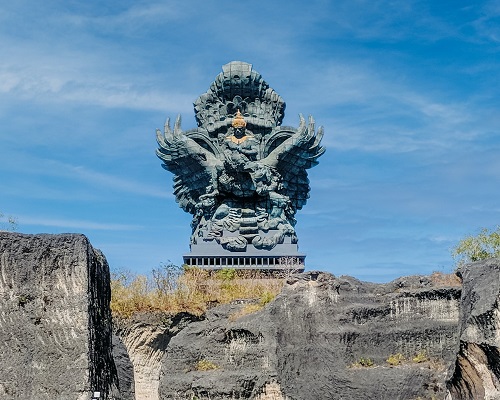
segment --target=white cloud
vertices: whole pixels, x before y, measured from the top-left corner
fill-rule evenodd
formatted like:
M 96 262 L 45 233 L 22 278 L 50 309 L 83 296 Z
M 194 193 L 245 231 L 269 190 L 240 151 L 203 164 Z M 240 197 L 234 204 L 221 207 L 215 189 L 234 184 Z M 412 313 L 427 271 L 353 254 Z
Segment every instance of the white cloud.
M 54 60 L 53 68 L 49 67 L 42 69 L 19 65 L 4 66 L 0 68 L 0 93 L 10 96 L 42 103 L 46 107 L 47 103 L 58 104 L 83 104 L 116 108 L 120 108 L 168 111 L 178 113 L 187 113 L 192 111 L 192 102 L 195 96 L 190 94 L 183 94 L 156 89 L 152 89 L 139 82 L 124 82 L 122 77 L 111 77 L 104 74 L 91 76 L 86 75 L 82 72 L 89 66 L 80 65 L 75 72 L 70 62 L 67 66 Z M 6 103 L 9 98 L 5 98 Z
M 143 227 L 138 225 L 121 224 L 80 220 L 57 218 L 51 218 L 35 217 L 27 215 L 18 215 L 16 218 L 19 225 L 26 226 L 40 226 L 75 229 L 79 231 L 86 230 L 98 230 L 121 231 L 130 231 L 143 229 Z
M 137 33 L 137 30 L 144 27 L 149 24 L 160 24 L 168 25 L 170 21 L 180 19 L 186 18 L 187 15 L 184 9 L 174 2 L 139 2 L 132 4 L 130 8 L 118 9 L 114 12 L 98 15 L 85 15 L 76 12 L 67 12 L 58 17 L 59 22 L 62 18 L 62 23 L 67 23 L 78 28 L 95 28 L 105 32 L 113 32 L 114 35 L 120 32 L 133 32 Z
M 36 157 L 22 153 L 18 153 L 13 157 L 5 157 L 6 166 L 9 174 L 18 173 L 26 174 L 32 177 L 41 176 L 49 177 L 66 178 L 71 181 L 73 186 L 78 182 L 84 182 L 92 187 L 97 187 L 149 197 L 164 198 L 173 198 L 173 195 L 163 187 L 160 187 L 144 184 L 137 181 L 106 173 L 93 170 L 87 167 L 69 164 L 54 160 L 41 158 Z M 54 190 L 44 186 L 43 190 L 29 192 L 31 196 L 42 196 L 48 198 L 55 198 L 66 199 L 76 196 L 81 199 L 87 197 L 90 199 L 95 197 L 94 195 L 80 196 L 81 192 L 86 188 L 79 187 L 71 192 L 67 190 Z M 16 187 L 24 190 L 24 182 L 17 182 Z
M 91 170 L 81 166 L 74 166 L 66 165 L 69 175 L 76 178 L 93 184 L 95 183 L 102 186 L 118 190 L 152 197 L 167 198 L 172 198 L 172 195 L 168 193 L 162 188 L 153 187 L 142 184 L 138 182 Z
M 452 96 L 444 90 L 429 90 L 429 83 L 416 80 L 401 80 L 397 70 L 381 70 L 379 66 L 356 64 L 356 60 L 326 61 L 321 65 L 309 65 L 308 69 L 301 73 L 309 79 L 294 86 L 295 91 L 292 96 L 303 101 L 308 101 L 304 107 L 310 109 L 321 109 L 323 116 L 316 116 L 318 125 L 324 125 L 326 129 L 324 144 L 338 149 L 347 150 L 353 149 L 371 152 L 392 152 L 397 153 L 424 150 L 434 154 L 438 154 L 472 140 L 485 132 L 495 130 L 496 119 L 492 117 L 496 111 L 484 106 L 489 103 L 487 98 L 479 97 L 472 93 L 466 93 L 462 96 Z

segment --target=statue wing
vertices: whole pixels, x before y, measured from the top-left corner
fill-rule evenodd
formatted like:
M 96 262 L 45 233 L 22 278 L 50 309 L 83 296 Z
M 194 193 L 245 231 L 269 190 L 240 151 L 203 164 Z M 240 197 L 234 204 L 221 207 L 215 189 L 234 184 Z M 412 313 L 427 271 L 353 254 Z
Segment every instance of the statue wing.
M 159 130 L 156 131 L 159 147 L 156 152 L 157 156 L 163 161 L 162 167 L 168 170 L 174 174 L 174 193 L 177 201 L 182 209 L 194 215 L 196 211 L 196 205 L 199 201 L 200 196 L 206 193 L 207 186 L 216 183 L 218 169 L 222 168 L 222 163 L 212 151 L 216 150 L 211 142 L 206 138 L 206 146 L 210 151 L 181 131 L 181 120 L 180 115 L 176 119 L 173 132 L 170 127 L 170 121 L 168 118 L 165 124 L 163 133 Z M 203 140 L 203 135 L 197 134 L 197 140 Z
M 283 189 L 278 191 L 289 197 L 295 210 L 301 209 L 309 197 L 310 188 L 306 170 L 318 164 L 317 160 L 326 150 L 321 146 L 321 142 L 323 135 L 323 129 L 321 126 L 316 133 L 314 120 L 310 115 L 308 126 L 301 114 L 299 127 L 296 131 L 284 128 L 277 132 L 277 140 L 283 141 L 276 147 L 271 138 L 266 147 L 268 149 L 274 149 L 261 160 L 261 162 L 276 170 L 281 175 Z M 284 135 L 287 138 L 283 140 Z

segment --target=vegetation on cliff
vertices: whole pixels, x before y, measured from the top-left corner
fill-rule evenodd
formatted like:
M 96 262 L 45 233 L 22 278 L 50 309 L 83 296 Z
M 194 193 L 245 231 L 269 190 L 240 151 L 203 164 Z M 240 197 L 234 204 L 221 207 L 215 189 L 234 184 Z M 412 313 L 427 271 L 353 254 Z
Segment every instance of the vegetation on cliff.
M 494 231 L 483 227 L 477 235 L 470 235 L 462 239 L 452 250 L 452 254 L 456 261 L 458 266 L 468 263 L 495 257 L 500 257 L 500 224 Z
M 194 267 L 178 267 L 172 264 L 167 264 L 154 269 L 150 275 L 138 275 L 128 272 L 113 272 L 111 282 L 112 295 L 111 302 L 111 309 L 114 314 L 124 317 L 128 317 L 137 312 L 148 311 L 160 311 L 174 313 L 184 311 L 199 315 L 203 314 L 209 307 L 230 302 L 239 299 L 255 299 L 257 305 L 262 306 L 273 299 L 281 291 L 285 280 L 283 276 L 269 276 L 257 271 L 238 271 L 234 269 L 223 269 L 216 272 Z

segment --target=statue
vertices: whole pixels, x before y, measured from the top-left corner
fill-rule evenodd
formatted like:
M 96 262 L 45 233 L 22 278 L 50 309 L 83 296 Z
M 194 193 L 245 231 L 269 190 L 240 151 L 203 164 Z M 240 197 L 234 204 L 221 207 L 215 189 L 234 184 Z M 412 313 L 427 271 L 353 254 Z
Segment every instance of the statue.
M 181 131 L 181 120 L 178 116 L 172 130 L 168 118 L 163 131 L 157 130 L 158 149 L 156 154 L 163 162 L 163 167 L 174 174 L 174 193 L 181 208 L 192 215 L 191 256 L 216 257 L 229 257 L 247 255 L 255 257 L 272 256 L 297 256 L 297 238 L 295 230 L 295 213 L 305 205 L 310 189 L 306 170 L 317 164 L 317 158 L 325 152 L 320 143 L 323 135 L 322 127 L 316 133 L 314 119 L 310 117 L 307 125 L 301 114 L 298 129 L 280 126 L 284 116 L 285 102 L 248 63 L 234 61 L 223 66 L 223 72 L 217 76 L 207 92 L 201 95 L 194 103 L 195 115 L 198 127 L 185 132 Z M 191 258 L 185 255 L 185 261 Z

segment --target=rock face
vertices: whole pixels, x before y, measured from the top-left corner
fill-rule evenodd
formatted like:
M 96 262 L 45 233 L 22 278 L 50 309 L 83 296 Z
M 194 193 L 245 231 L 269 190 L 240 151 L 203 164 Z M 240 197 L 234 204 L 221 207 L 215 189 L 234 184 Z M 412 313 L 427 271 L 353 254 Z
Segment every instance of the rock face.
M 119 384 L 121 400 L 136 400 L 135 391 L 134 366 L 127 349 L 122 340 L 118 335 L 112 334 L 112 355 L 116 366 Z
M 111 328 L 109 271 L 107 262 L 101 252 L 93 248 L 84 235 L 28 235 L 0 232 L 0 344 L 0 399 L 44 400 L 65 399 L 89 400 L 94 392 L 100 392 L 100 399 L 120 398 L 117 387 L 118 381 L 114 362 L 111 353 Z
M 444 397 L 446 370 L 455 358 L 457 338 L 459 287 L 436 286 L 428 277 L 411 277 L 384 284 L 364 283 L 349 277 L 337 278 L 327 273 L 309 272 L 290 279 L 283 291 L 274 301 L 258 312 L 239 317 L 246 305 L 230 305 L 218 307 L 208 312 L 205 320 L 191 324 L 172 339 L 163 361 L 159 387 L 160 399 L 343 399 L 407 399 Z M 391 355 L 395 358 L 404 357 L 405 361 L 398 365 L 390 365 L 387 361 Z
M 109 268 L 104 257 L 83 235 L 27 235 L 0 231 L 0 398 L 31 400 L 90 400 L 95 391 L 105 400 L 230 399 L 279 400 L 318 399 L 404 399 L 491 400 L 500 399 L 500 258 L 467 265 L 458 271 L 464 286 L 434 277 L 405 277 L 387 284 L 373 284 L 320 272 L 309 272 L 291 277 L 278 297 L 257 312 L 250 312 L 252 303 L 245 301 L 213 308 L 202 318 L 183 313 L 172 316 L 155 313 L 135 315 L 132 319 L 115 321 L 113 342 L 110 308 Z
M 500 259 L 491 259 L 470 264 L 458 270 L 458 274 L 463 278 L 463 290 L 461 300 L 461 312 L 459 330 L 459 349 L 453 371 L 448 382 L 449 393 L 446 400 L 466 400 L 485 399 L 489 400 L 500 399 L 500 312 L 499 308 L 500 290 Z
M 135 395 L 137 400 L 158 400 L 159 384 L 161 361 L 167 351 L 170 339 L 191 322 L 201 319 L 188 313 L 180 313 L 173 316 L 157 313 L 142 313 L 134 316 L 129 320 L 115 319 L 114 324 L 115 335 L 113 339 L 114 345 L 115 360 L 121 359 L 117 364 L 120 371 L 120 381 L 130 382 L 128 387 L 135 386 Z

